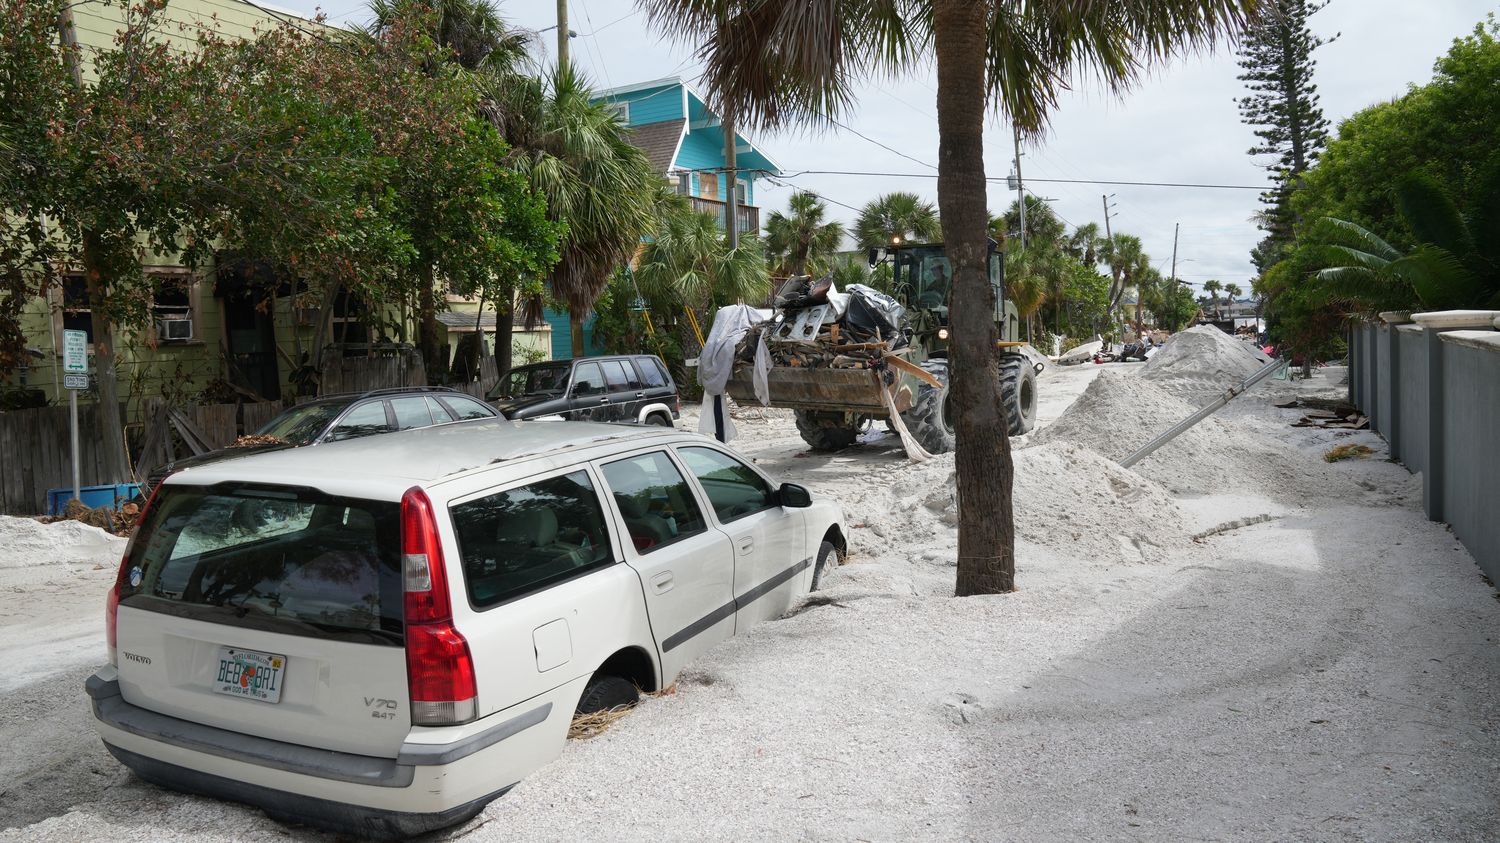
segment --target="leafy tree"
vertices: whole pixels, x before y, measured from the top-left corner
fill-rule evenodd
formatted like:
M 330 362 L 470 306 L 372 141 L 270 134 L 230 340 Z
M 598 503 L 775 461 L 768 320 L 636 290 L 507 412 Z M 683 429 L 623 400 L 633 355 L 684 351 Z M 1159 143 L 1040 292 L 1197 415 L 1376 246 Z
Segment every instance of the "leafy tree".
M 844 232 L 842 224 L 836 221 L 827 221 L 827 205 L 812 193 L 796 192 L 790 198 L 787 212 L 771 211 L 766 220 L 766 251 L 777 263 L 777 275 L 804 275 L 810 272 L 821 273 L 827 271 L 843 240 Z
M 988 106 L 995 105 L 1027 133 L 1040 133 L 1061 92 L 1078 76 L 1097 76 L 1114 91 L 1123 90 L 1141 73 L 1181 50 L 1207 46 L 1242 22 L 1254 0 L 1132 0 L 1118 3 L 1000 2 L 983 4 L 960 0 L 913 0 L 875 5 L 859 0 L 808 3 L 797 0 L 642 0 L 655 24 L 693 41 L 705 65 L 704 81 L 717 108 L 742 124 L 769 127 L 805 121 L 824 121 L 849 104 L 851 88 L 861 80 L 936 62 L 939 142 L 938 195 L 945 245 L 954 266 L 952 389 L 958 452 L 957 493 L 964 502 L 959 530 L 957 594 L 1008 592 L 1014 588 L 1014 525 L 1010 492 L 1013 473 L 999 382 L 993 288 L 988 284 L 983 131 Z
M 1292 206 L 1300 218 L 1332 217 L 1357 223 L 1401 248 L 1413 243 L 1399 216 L 1391 187 L 1418 167 L 1445 185 L 1459 207 L 1469 207 L 1485 193 L 1482 181 L 1496 161 L 1500 143 L 1500 88 L 1493 81 L 1500 77 L 1500 25 L 1492 16 L 1469 35 L 1455 40 L 1450 51 L 1436 61 L 1431 83 L 1414 87 L 1394 100 L 1367 108 L 1341 123 L 1337 134 L 1293 195 Z
M 1261 197 L 1269 206 L 1262 223 L 1268 237 L 1256 250 L 1257 267 L 1263 271 L 1292 238 L 1292 219 L 1287 199 L 1300 178 L 1313 164 L 1327 140 L 1329 125 L 1323 114 L 1313 76 L 1316 66 L 1312 53 L 1330 40 L 1313 35 L 1307 24 L 1308 18 L 1328 4 L 1305 0 L 1270 0 L 1264 13 L 1247 30 L 1238 61 L 1245 72 L 1240 78 L 1252 93 L 1238 101 L 1243 122 L 1254 127 L 1260 143 L 1249 151 L 1252 156 L 1270 156 L 1265 166 L 1272 174 L 1276 186 Z
M 1152 308 L 1157 318 L 1157 326 L 1171 332 L 1178 332 L 1190 324 L 1198 310 L 1198 306 L 1189 287 L 1179 279 L 1167 279 L 1167 283 L 1158 286 Z
M 905 241 L 936 242 L 941 239 L 941 228 L 936 208 L 933 203 L 923 200 L 912 192 L 894 192 L 885 194 L 866 204 L 860 212 L 855 223 L 854 238 L 862 249 L 878 248 Z

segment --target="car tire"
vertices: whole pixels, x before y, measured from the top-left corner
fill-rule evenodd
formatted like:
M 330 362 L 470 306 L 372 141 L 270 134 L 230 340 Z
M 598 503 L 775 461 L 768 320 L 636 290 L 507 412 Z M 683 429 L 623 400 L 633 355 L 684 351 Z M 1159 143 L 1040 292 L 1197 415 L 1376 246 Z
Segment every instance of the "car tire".
M 575 716 L 584 715 L 633 706 L 639 701 L 640 691 L 632 682 L 616 675 L 608 674 L 596 674 L 586 686 L 575 710 Z
M 820 546 L 815 564 L 812 582 L 810 590 L 815 591 L 821 590 L 826 583 L 826 579 L 831 570 L 840 564 L 839 555 L 836 547 L 828 541 L 823 541 Z
M 673 422 L 669 417 L 661 413 L 653 413 L 647 417 L 646 422 L 647 425 L 667 427 L 674 427 Z

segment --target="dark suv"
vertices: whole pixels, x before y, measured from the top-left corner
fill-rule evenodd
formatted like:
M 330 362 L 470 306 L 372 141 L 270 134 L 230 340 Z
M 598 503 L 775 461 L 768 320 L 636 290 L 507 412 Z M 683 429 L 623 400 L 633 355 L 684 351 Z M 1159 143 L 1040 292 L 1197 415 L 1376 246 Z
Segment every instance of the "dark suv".
M 224 448 L 167 463 L 152 470 L 144 491 L 152 490 L 167 476 L 177 471 L 254 453 L 297 447 L 478 418 L 492 418 L 498 415 L 493 408 L 473 397 L 446 387 L 406 387 L 325 396 L 290 407 L 256 431 L 254 437 L 272 437 L 249 444 Z
M 538 363 L 513 369 L 487 396 L 506 418 L 519 420 L 552 417 L 570 420 L 605 422 L 629 422 L 670 426 L 680 417 L 680 403 L 675 384 L 663 362 L 654 355 L 620 355 Z

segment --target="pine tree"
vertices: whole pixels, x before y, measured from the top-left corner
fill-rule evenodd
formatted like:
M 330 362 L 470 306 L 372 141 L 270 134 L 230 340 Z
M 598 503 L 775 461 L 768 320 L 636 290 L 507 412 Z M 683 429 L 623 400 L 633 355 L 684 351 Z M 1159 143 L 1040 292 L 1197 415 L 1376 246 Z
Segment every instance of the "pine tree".
M 1273 175 L 1276 185 L 1261 197 L 1268 207 L 1260 222 L 1267 235 L 1251 254 L 1258 269 L 1263 270 L 1280 259 L 1284 245 L 1291 241 L 1292 215 L 1289 206 L 1289 196 L 1301 175 L 1311 167 L 1328 140 L 1329 121 L 1324 117 L 1313 76 L 1316 64 L 1311 55 L 1317 48 L 1339 37 L 1325 39 L 1313 34 L 1308 27 L 1308 18 L 1326 6 L 1328 1 L 1272 0 L 1261 19 L 1248 30 L 1238 60 L 1245 73 L 1239 77 L 1252 93 L 1237 101 L 1243 122 L 1254 127 L 1259 143 L 1248 151 L 1253 156 L 1272 156 L 1265 166 Z

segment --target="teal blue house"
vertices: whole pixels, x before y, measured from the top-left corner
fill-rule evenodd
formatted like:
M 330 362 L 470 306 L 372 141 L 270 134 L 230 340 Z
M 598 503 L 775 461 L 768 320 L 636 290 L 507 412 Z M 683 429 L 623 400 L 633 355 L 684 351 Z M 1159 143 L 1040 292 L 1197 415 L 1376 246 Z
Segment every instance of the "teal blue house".
M 698 210 L 714 215 L 723 225 L 730 186 L 725 167 L 725 139 L 721 121 L 700 95 L 678 76 L 601 91 L 596 98 L 610 104 L 621 121 L 633 130 L 633 142 L 644 150 L 653 167 Z M 737 208 L 736 223 L 741 234 L 759 236 L 761 216 L 756 200 L 756 183 L 762 178 L 781 174 L 781 168 L 766 154 L 737 132 L 735 136 Z M 551 329 L 553 359 L 571 358 L 571 332 L 567 313 L 548 310 L 545 315 Z M 584 322 L 586 355 L 603 354 L 591 336 L 592 316 Z

